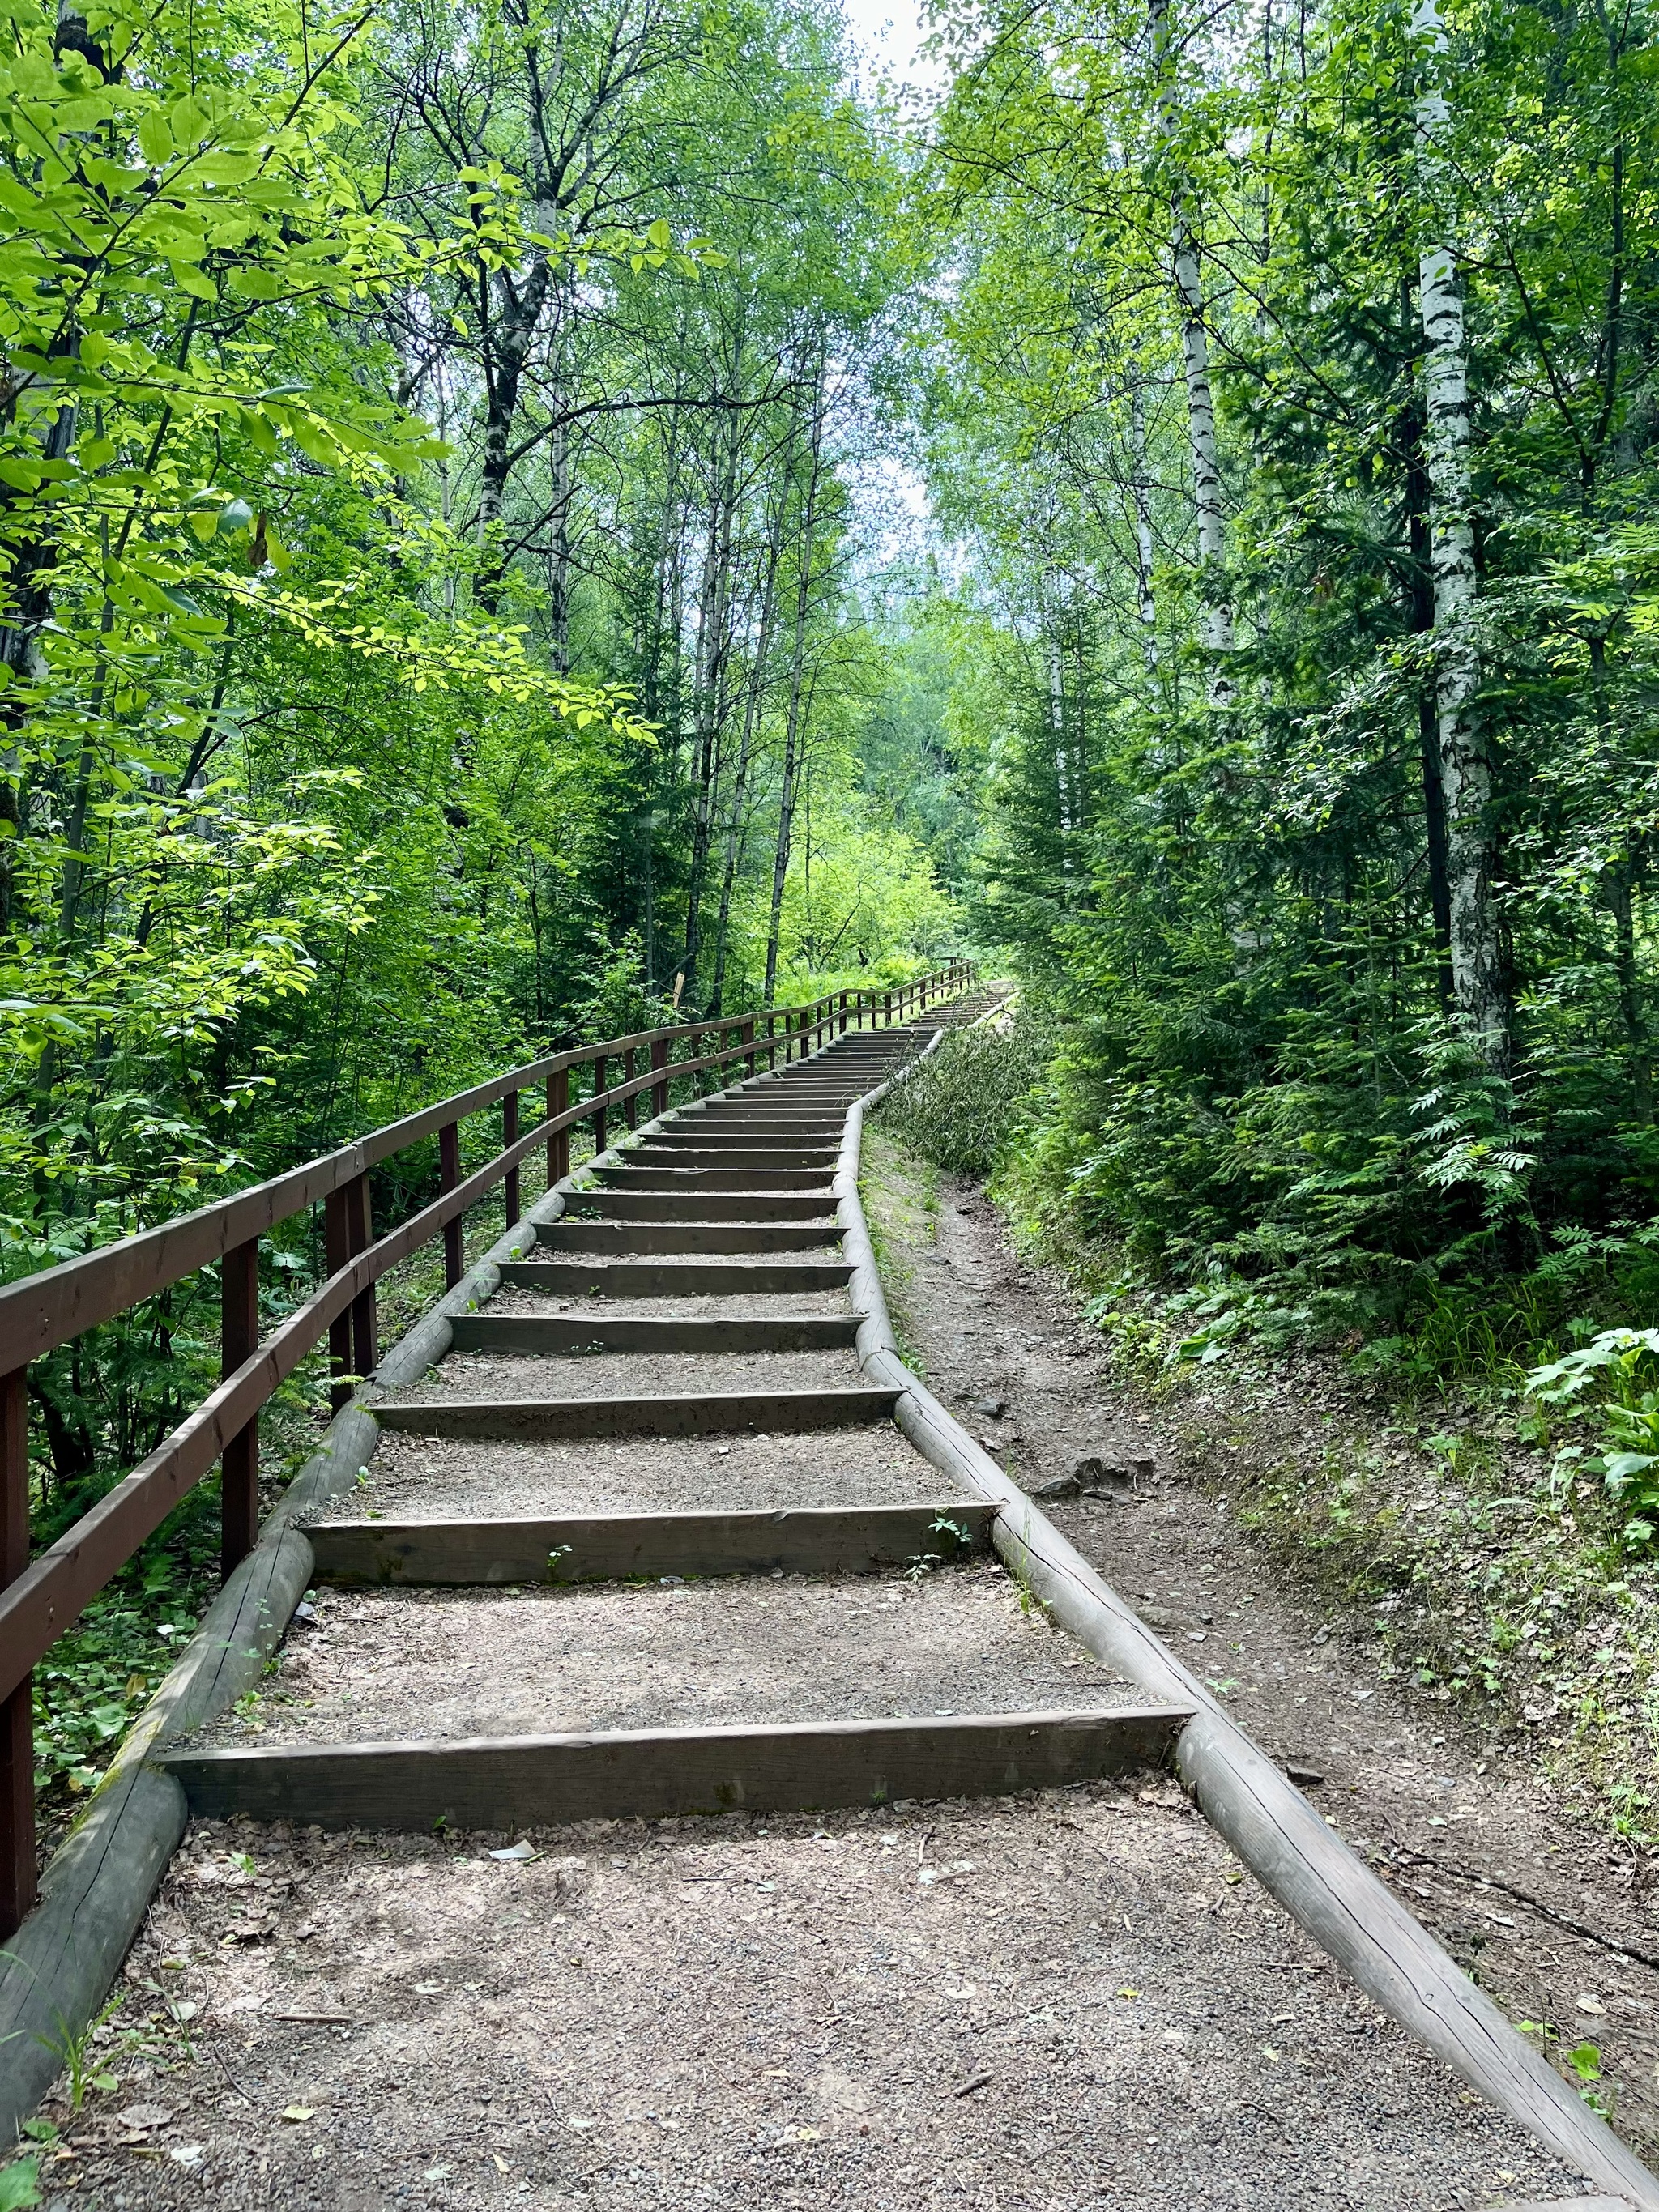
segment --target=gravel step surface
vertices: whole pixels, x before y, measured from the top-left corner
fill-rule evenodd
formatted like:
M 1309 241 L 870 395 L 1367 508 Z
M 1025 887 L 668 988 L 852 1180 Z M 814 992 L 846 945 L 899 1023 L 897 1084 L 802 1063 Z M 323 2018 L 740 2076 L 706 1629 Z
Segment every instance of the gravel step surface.
M 141 1936 L 111 2030 L 139 2029 L 118 2092 L 91 2100 L 70 2131 L 77 2189 L 64 2203 L 231 2212 L 1444 2212 L 1585 2194 L 1582 2185 L 1384 2021 L 1250 1881 L 1173 1789 L 1155 1785 L 820 1817 L 602 1824 L 528 1838 L 538 1857 L 492 1861 L 519 1838 L 322 1837 L 244 1825 L 194 1826 Z M 158 1990 L 195 2009 L 189 2030 L 157 2039 Z
M 319 1591 L 313 1622 L 290 1629 L 274 1685 L 252 1710 L 231 1715 L 199 1739 L 211 1744 L 356 1741 L 972 1713 L 1140 1704 L 1147 1701 L 1037 1613 L 1028 1616 L 1000 1568 L 977 1565 L 904 1576 L 725 1579 L 702 1583 L 500 1591 Z
M 434 1401 L 478 1399 L 591 1398 L 843 1388 L 860 1385 L 865 1379 L 852 1346 L 823 1351 L 732 1354 L 601 1352 L 520 1356 L 494 1352 L 451 1353 L 431 1377 L 392 1394 L 400 1401 Z
M 812 1291 L 777 1293 L 748 1291 L 647 1298 L 600 1297 L 544 1293 L 533 1287 L 504 1285 L 480 1310 L 506 1314 L 574 1315 L 587 1310 L 609 1317 L 708 1318 L 760 1314 L 779 1316 L 849 1314 L 853 1309 L 846 1287 Z
M 753 1510 L 775 1506 L 900 1504 L 950 1494 L 951 1485 L 885 1424 L 835 1431 L 676 1438 L 595 1437 L 560 1443 L 507 1440 L 472 1441 L 386 1432 L 362 1479 L 331 1504 L 325 1517 L 499 1516 L 590 1512 Z

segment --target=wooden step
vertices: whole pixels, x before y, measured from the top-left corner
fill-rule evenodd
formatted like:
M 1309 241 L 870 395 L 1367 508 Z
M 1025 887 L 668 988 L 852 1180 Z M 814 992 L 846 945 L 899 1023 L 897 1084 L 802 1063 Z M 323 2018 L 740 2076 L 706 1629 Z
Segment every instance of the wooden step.
M 625 1298 L 663 1297 L 796 1294 L 844 1288 L 852 1275 L 851 1263 L 845 1261 L 672 1261 L 605 1263 L 574 1260 L 508 1261 L 501 1266 L 502 1283 L 552 1295 Z
M 710 1222 L 800 1221 L 834 1218 L 834 1208 L 829 1194 L 819 1192 L 699 1192 L 694 1202 L 674 1192 L 641 1191 L 611 1187 L 598 1187 L 573 1193 L 568 1198 L 564 1219 L 595 1218 L 647 1221 L 681 1220 L 690 1209 Z
M 702 1253 L 712 1255 L 804 1251 L 838 1243 L 842 1232 L 832 1215 L 808 1223 L 721 1221 L 678 1218 L 670 1222 L 583 1221 L 568 1218 L 538 1225 L 538 1242 L 556 1251 L 611 1255 Z
M 342 1583 L 470 1586 L 764 1574 L 777 1571 L 815 1574 L 872 1573 L 927 1558 L 957 1559 L 988 1549 L 995 1507 L 983 1504 L 945 1500 L 902 1505 L 628 1514 L 533 1518 L 317 1522 L 307 1527 L 319 1579 Z
M 651 1190 L 679 1190 L 693 1194 L 713 1190 L 806 1190 L 827 1188 L 833 1180 L 833 1168 L 827 1164 L 821 1169 L 776 1168 L 633 1168 L 623 1164 L 600 1170 L 613 1185 Z
M 795 1145 L 808 1150 L 836 1149 L 842 1139 L 844 1117 L 828 1119 L 803 1116 L 797 1120 L 750 1113 L 719 1120 L 700 1115 L 652 1133 L 647 1143 L 649 1147 L 701 1146 L 710 1144 L 724 1146 L 734 1140 L 750 1137 L 770 1145 Z
M 840 1146 L 805 1146 L 788 1140 L 761 1145 L 746 1137 L 734 1137 L 727 1142 L 652 1146 L 628 1149 L 619 1156 L 630 1167 L 701 1170 L 750 1169 L 818 1171 L 833 1174 Z
M 1188 1710 L 1147 1705 L 903 1720 L 880 1719 L 376 1743 L 173 1752 L 155 1761 L 180 1781 L 195 1818 L 288 1820 L 301 1826 L 429 1832 L 435 1827 L 504 1832 L 595 1819 L 657 1818 L 738 1810 L 769 1813 L 1000 1795 L 1063 1786 L 1167 1764 Z
M 900 1393 L 885 1386 L 851 1385 L 837 1388 L 579 1398 L 461 1398 L 374 1401 L 374 1417 L 387 1431 L 454 1438 L 562 1440 L 578 1437 L 673 1436 L 828 1430 L 866 1425 L 890 1419 Z
M 493 1314 L 488 1306 L 477 1313 L 455 1316 L 452 1322 L 453 1348 L 459 1351 L 489 1351 L 553 1357 L 604 1352 L 734 1354 L 834 1350 L 854 1345 L 860 1322 L 855 1315 L 773 1316 L 758 1314 L 726 1318 L 696 1317 L 608 1316 L 599 1309 L 573 1315 Z

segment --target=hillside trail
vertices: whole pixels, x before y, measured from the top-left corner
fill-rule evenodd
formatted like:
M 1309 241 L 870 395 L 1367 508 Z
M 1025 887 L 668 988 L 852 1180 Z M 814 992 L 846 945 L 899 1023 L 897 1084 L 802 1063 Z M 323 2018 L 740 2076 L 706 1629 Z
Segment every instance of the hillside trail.
M 1235 1419 L 1219 1385 L 1162 1403 L 1115 1375 L 1103 1340 L 1057 1271 L 1022 1262 L 999 1210 L 971 1181 L 935 1174 L 884 1134 L 878 1121 L 866 1136 L 865 1201 L 884 1239 L 890 1299 L 929 1385 L 1028 1489 L 1065 1479 L 1080 1457 L 1153 1461 L 1152 1479 L 1109 1496 L 1043 1498 L 1044 1509 L 1088 1559 L 1226 1699 L 1238 1723 L 1298 1779 L 1329 1820 L 1513 2019 L 1549 2025 L 1559 2047 L 1594 2043 L 1617 2130 L 1645 2155 L 1659 2142 L 1659 1894 L 1635 1856 L 1571 1808 L 1520 1748 L 1481 1729 L 1473 1716 L 1382 1672 L 1373 1616 L 1346 1610 L 1291 1561 L 1239 1527 L 1228 1505 L 1247 1469 L 1322 1449 L 1332 1406 L 1309 1393 Z
M 75 2113 L 59 2095 L 44 2197 L 61 2212 L 263 2208 L 872 2208 L 1428 2212 L 1583 2196 L 1583 2185 L 1382 2018 L 1241 1869 L 1161 1766 L 1178 1724 L 1054 1626 L 984 1550 L 988 1512 L 910 1448 L 860 1368 L 832 1187 L 846 1110 L 926 1037 L 921 1026 L 863 1035 L 686 1110 L 599 1167 L 419 1386 L 376 1401 L 384 1441 L 332 1520 L 309 1527 L 319 1572 L 262 1692 L 168 1755 L 194 1816 L 90 2051 L 106 2082 Z

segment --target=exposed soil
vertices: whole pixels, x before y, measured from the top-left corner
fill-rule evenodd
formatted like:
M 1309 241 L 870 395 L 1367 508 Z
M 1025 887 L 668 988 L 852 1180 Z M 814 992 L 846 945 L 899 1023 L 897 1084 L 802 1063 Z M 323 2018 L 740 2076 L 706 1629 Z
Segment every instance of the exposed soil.
M 1285 1403 L 1273 1423 L 1245 1419 L 1218 1384 L 1170 1413 L 1114 1376 L 1100 1339 L 1061 1278 L 1018 1261 L 998 1212 L 973 1184 L 945 1177 L 931 1206 L 932 1173 L 874 1133 L 865 1155 L 866 1203 L 896 1260 L 888 1285 L 908 1346 L 925 1362 L 929 1384 L 1029 1488 L 1066 1474 L 1089 1452 L 1122 1462 L 1152 1454 L 1158 1473 L 1129 1502 L 1044 1500 L 1045 1508 L 1076 1546 L 1212 1685 L 1262 1747 L 1322 1777 L 1309 1796 L 1514 2019 L 1549 2024 L 1551 2048 L 1595 2044 L 1615 2125 L 1650 2156 L 1659 2137 L 1659 1899 L 1634 1856 L 1568 1809 L 1521 1753 L 1482 1734 L 1469 1712 L 1386 1678 L 1377 1664 L 1374 1622 L 1336 1611 L 1314 1579 L 1234 1523 L 1227 1494 L 1253 1458 L 1267 1466 L 1321 1431 L 1323 1407 Z M 974 1413 L 973 1400 L 1004 1401 L 1000 1417 Z
M 276 1829 L 194 1828 L 129 1966 L 123 2009 L 104 2034 L 123 2081 L 46 2172 L 47 2206 L 177 2212 L 476 2212 L 526 2205 L 555 2212 L 690 2212 L 706 2206 L 871 2212 L 1079 2212 L 1096 2205 L 1161 2212 L 1431 2212 L 1578 2193 L 1573 2179 L 1420 2056 L 1239 1873 L 1218 1840 L 1167 1785 L 1131 1794 L 1097 1785 L 1025 1799 L 799 1818 L 592 1825 L 535 1838 L 541 1857 L 492 1862 L 514 1838 L 328 1838 Z
M 753 1510 L 767 1507 L 906 1503 L 951 1494 L 946 1480 L 884 1424 L 843 1430 L 668 1439 L 635 1437 L 577 1440 L 568 1444 L 434 1438 L 400 1433 L 386 1433 L 362 1479 L 330 1504 L 328 1518 L 473 1514 L 489 1516 L 647 1510 Z

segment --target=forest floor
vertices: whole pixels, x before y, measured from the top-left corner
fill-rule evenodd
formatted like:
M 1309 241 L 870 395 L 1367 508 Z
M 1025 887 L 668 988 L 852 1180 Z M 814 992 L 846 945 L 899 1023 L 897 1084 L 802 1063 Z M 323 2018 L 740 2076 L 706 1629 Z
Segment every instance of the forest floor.
M 875 1128 L 866 1137 L 864 1193 L 898 1335 L 910 1362 L 1019 1483 L 1031 1489 L 1067 1474 L 1079 1456 L 1153 1460 L 1155 1472 L 1125 1500 L 1044 1499 L 1045 1510 L 1103 1576 L 1224 1698 L 1241 1725 L 1298 1779 L 1317 1807 L 1516 2021 L 1534 2023 L 1564 2071 L 1576 2071 L 1628 2140 L 1650 2156 L 1659 2140 L 1659 1892 L 1650 1856 L 1611 1833 L 1596 1808 L 1541 1770 L 1536 1740 L 1400 1671 L 1370 1603 L 1338 1598 L 1318 1557 L 1239 1518 L 1255 1489 L 1299 1455 L 1329 1455 L 1365 1408 L 1311 1366 L 1269 1394 L 1237 1389 L 1214 1365 L 1173 1396 L 1125 1372 L 1060 1271 L 1022 1261 L 1000 1213 L 976 1185 L 936 1171 Z

